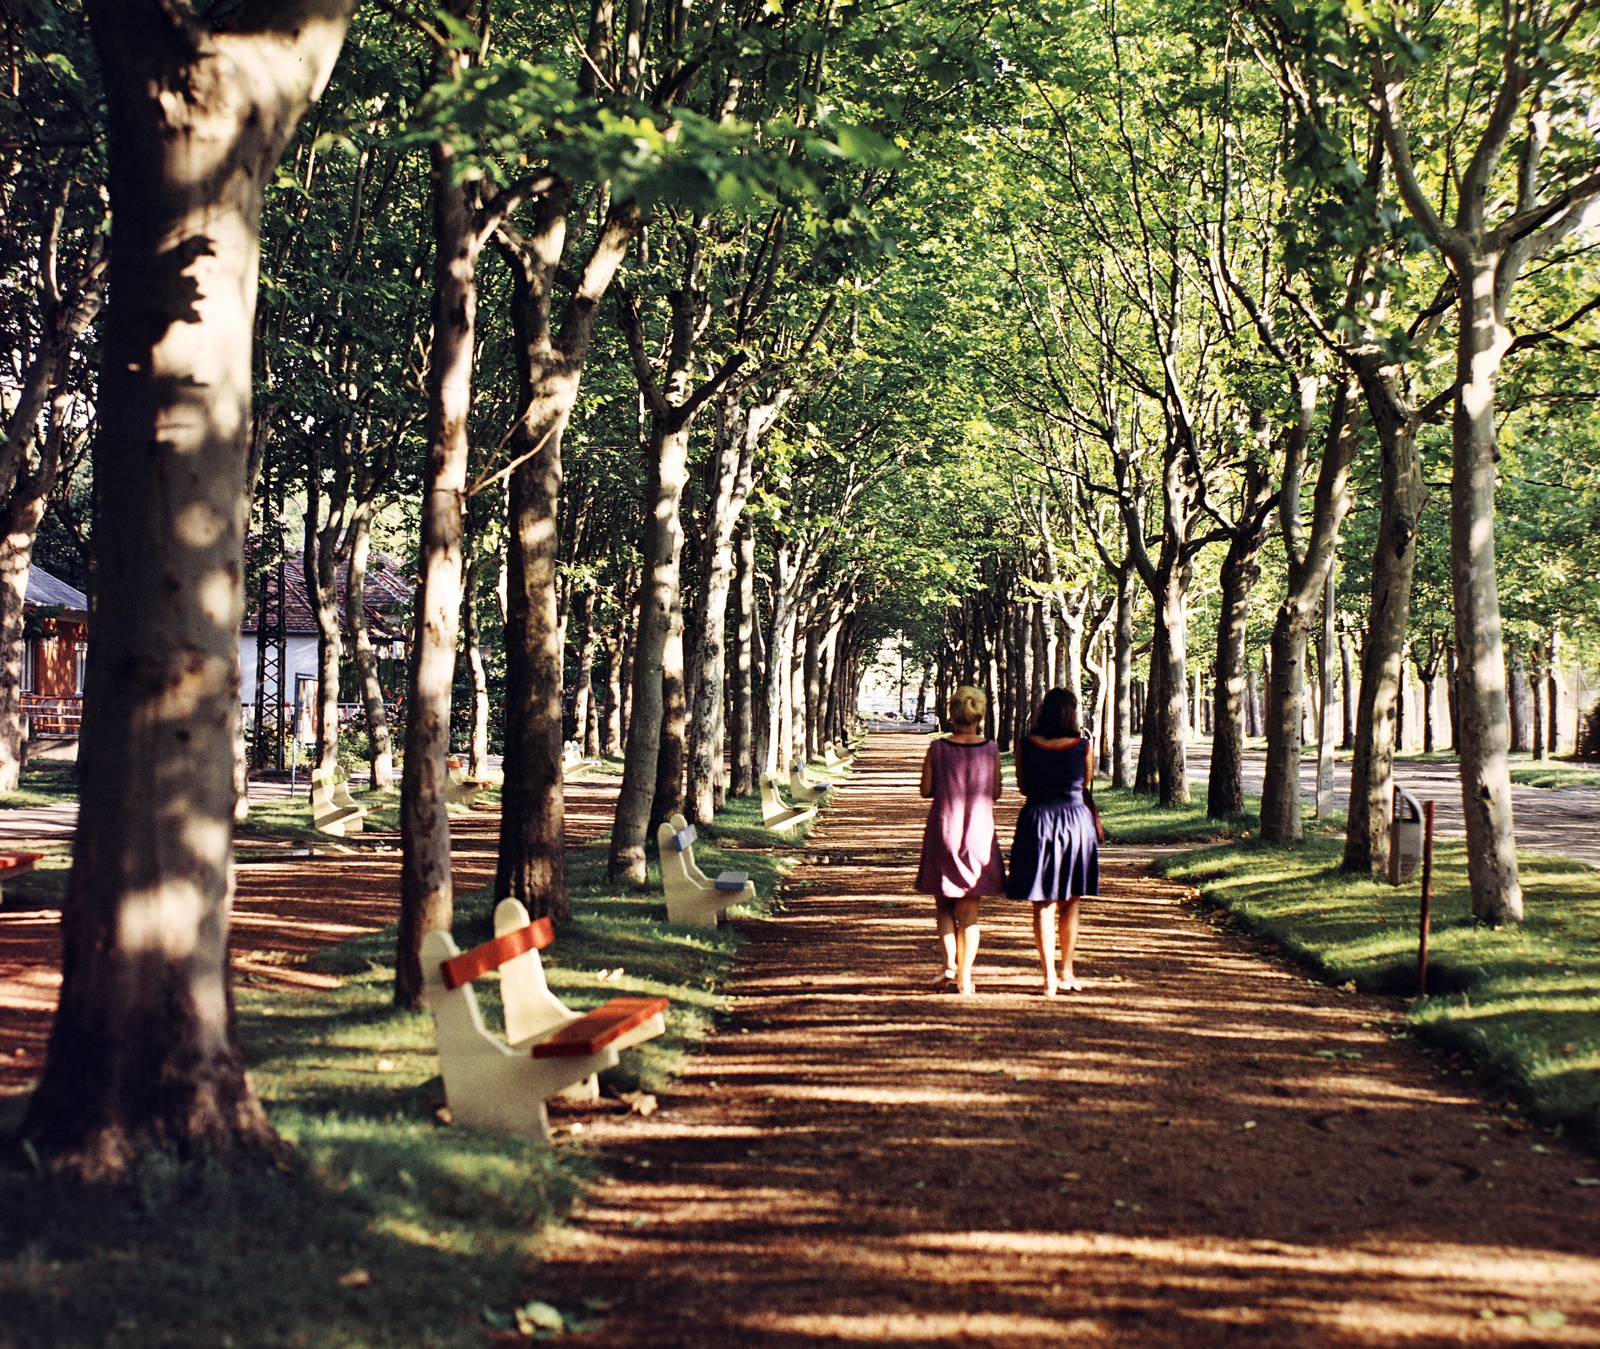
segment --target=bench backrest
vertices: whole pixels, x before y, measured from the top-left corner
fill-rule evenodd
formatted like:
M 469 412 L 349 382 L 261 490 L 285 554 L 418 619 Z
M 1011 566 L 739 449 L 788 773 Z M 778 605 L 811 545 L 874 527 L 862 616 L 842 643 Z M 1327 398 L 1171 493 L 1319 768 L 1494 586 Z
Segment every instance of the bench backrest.
M 761 792 L 763 805 L 768 814 L 784 811 L 788 809 L 778 795 L 775 781 L 770 774 L 762 773 L 761 778 Z
M 526 909 L 520 901 L 510 898 L 500 901 L 495 910 L 496 940 L 515 939 L 518 932 L 532 929 L 538 932 L 539 939 L 500 965 L 502 998 L 507 1039 L 515 1044 L 557 1028 L 577 1018 L 549 989 L 538 950 L 554 941 L 554 929 L 548 917 L 530 922 Z

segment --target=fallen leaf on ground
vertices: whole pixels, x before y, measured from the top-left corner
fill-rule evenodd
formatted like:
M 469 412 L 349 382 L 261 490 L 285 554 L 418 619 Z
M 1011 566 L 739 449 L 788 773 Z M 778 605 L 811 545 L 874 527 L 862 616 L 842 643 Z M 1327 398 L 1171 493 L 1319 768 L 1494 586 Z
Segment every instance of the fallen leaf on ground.
M 631 1112 L 643 1116 L 649 1116 L 657 1110 L 657 1098 L 652 1094 L 641 1091 L 619 1093 L 619 1099 L 629 1105 Z
M 441 1124 L 448 1125 L 453 1124 L 453 1115 L 448 1105 L 436 1107 L 434 1113 L 435 1117 Z
M 366 1270 L 359 1268 L 354 1268 L 339 1277 L 337 1281 L 340 1286 L 351 1288 L 367 1287 L 372 1282 L 370 1274 Z
M 393 1060 L 386 1058 L 381 1058 L 377 1060 L 376 1067 L 377 1071 L 381 1073 L 393 1072 L 397 1066 Z
M 549 1304 L 538 1301 L 531 1301 L 516 1310 L 515 1317 L 518 1332 L 526 1336 L 532 1336 L 538 1329 L 560 1331 L 565 1329 L 565 1319 L 560 1311 Z

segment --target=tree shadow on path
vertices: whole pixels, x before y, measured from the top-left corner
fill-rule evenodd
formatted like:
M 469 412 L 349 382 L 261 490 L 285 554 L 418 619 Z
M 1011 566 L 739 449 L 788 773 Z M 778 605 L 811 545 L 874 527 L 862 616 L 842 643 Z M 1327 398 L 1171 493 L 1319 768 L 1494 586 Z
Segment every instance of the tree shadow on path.
M 730 1019 L 651 1120 L 587 1119 L 580 1137 L 608 1171 L 544 1268 L 536 1294 L 565 1308 L 608 1305 L 606 1324 L 581 1342 L 613 1346 L 1022 1345 L 1079 1341 L 1111 1345 L 1600 1344 L 1600 1189 L 1573 1185 L 1600 1170 L 1594 1161 L 1506 1118 L 1385 1029 L 1402 1004 L 1323 988 L 1203 920 L 1182 888 L 1148 878 L 1142 854 L 1106 849 L 1101 899 L 1087 903 L 1081 951 L 1085 993 L 1042 999 L 1025 904 L 987 900 L 974 998 L 923 992 L 937 972 L 930 900 L 910 893 L 925 810 L 915 791 L 924 737 L 879 732 L 812 836 L 779 917 L 749 923 Z M 1008 792 L 1001 823 L 1007 842 L 1019 800 Z

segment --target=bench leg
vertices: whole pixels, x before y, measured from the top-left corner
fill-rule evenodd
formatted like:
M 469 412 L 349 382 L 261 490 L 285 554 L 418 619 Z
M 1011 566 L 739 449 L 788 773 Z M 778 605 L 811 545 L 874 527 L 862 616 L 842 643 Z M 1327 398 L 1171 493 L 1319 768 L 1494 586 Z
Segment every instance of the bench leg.
M 593 1102 L 599 1100 L 598 1074 L 591 1074 L 585 1079 L 559 1091 L 556 1096 L 562 1100 L 582 1103 Z

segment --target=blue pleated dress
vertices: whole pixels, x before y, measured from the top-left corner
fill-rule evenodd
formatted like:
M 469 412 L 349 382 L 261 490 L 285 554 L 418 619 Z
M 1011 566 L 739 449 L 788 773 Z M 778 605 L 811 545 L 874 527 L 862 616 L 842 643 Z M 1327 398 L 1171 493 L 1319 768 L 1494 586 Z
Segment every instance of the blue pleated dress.
M 1026 804 L 1019 815 L 1008 871 L 1007 896 L 1038 904 L 1098 893 L 1098 847 L 1092 814 L 1084 798 L 1089 741 L 1083 737 L 1059 749 L 1044 749 L 1027 736 L 1019 744 L 1021 775 L 1026 787 Z

